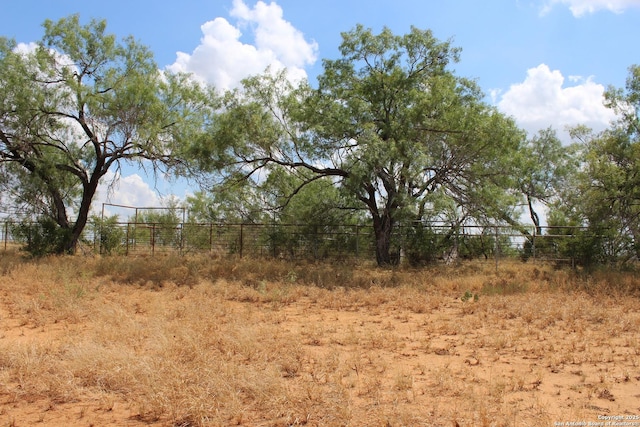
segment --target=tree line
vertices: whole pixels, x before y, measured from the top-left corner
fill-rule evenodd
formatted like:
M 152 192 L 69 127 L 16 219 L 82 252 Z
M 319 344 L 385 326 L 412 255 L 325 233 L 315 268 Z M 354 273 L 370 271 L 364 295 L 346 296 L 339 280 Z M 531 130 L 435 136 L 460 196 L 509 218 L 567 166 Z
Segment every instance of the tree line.
M 3 210 L 18 210 L 38 224 L 31 231 L 49 242 L 48 252 L 73 253 L 86 226 L 98 186 L 109 176 L 116 180 L 125 164 L 135 164 L 152 172 L 186 178 L 199 189 L 184 201 L 191 221 L 273 222 L 310 224 L 365 223 L 373 226 L 377 264 L 394 264 L 392 237 L 397 227 L 436 222 L 448 224 L 452 232 L 466 225 L 504 224 L 517 228 L 529 242 L 543 231 L 542 224 L 559 227 L 581 226 L 606 239 L 589 243 L 589 260 L 637 259 L 640 254 L 640 144 L 639 137 L 640 66 L 631 65 L 625 88 L 608 87 L 603 102 L 617 113 L 618 120 L 599 133 L 580 125 L 571 130 L 572 144 L 563 144 L 552 127 L 529 136 L 510 118 L 485 102 L 485 96 L 474 80 L 456 75 L 451 66 L 460 59 L 461 49 L 434 37 L 433 32 L 413 27 L 406 35 L 396 35 L 386 28 L 376 34 L 360 25 L 343 34 L 338 59 L 325 59 L 316 85 L 290 78 L 285 71 L 271 70 L 244 80 L 239 88 L 222 92 L 187 75 L 160 70 L 150 50 L 130 36 L 120 40 L 107 32 L 105 20 L 93 20 L 83 25 L 76 14 L 56 22 L 45 20 L 43 38 L 32 50 L 17 46 L 16 41 L 0 36 L 0 200 Z M 533 232 L 522 224 L 524 215 L 535 225 Z

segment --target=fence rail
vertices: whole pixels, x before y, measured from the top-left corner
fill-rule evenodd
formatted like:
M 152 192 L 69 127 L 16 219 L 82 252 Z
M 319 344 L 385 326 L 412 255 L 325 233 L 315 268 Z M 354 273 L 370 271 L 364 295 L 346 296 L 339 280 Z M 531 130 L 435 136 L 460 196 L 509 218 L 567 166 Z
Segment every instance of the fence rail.
M 184 253 L 203 252 L 213 252 L 223 255 L 274 257 L 295 259 L 304 258 L 325 258 L 345 256 L 359 257 L 368 255 L 373 250 L 370 227 L 358 225 L 340 225 L 325 227 L 290 224 L 246 224 L 224 223 L 187 223 L 171 224 L 149 223 L 133 223 L 129 222 L 90 227 L 84 236 L 84 241 L 101 253 L 131 253 L 148 252 L 152 254 L 169 251 Z
M 220 256 L 228 255 L 296 259 L 375 259 L 375 243 L 373 229 L 370 225 L 321 225 L 286 224 L 180 223 L 103 222 L 88 224 L 82 236 L 82 247 L 103 254 L 154 254 L 170 252 L 185 253 L 214 253 Z M 495 225 L 454 227 L 441 224 L 414 224 L 397 227 L 391 241 L 392 253 L 395 261 L 406 261 L 415 265 L 439 260 L 450 261 L 460 258 L 493 258 L 516 257 L 571 262 L 582 259 L 588 251 L 597 252 L 601 260 L 611 260 L 626 250 L 618 242 L 605 236 L 590 235 L 588 230 L 580 227 L 543 227 L 542 232 L 537 234 L 534 228 L 502 226 Z M 17 227 L 24 227 L 24 223 L 5 221 L 0 224 L 0 248 L 5 249 L 28 243 L 22 233 L 16 233 Z

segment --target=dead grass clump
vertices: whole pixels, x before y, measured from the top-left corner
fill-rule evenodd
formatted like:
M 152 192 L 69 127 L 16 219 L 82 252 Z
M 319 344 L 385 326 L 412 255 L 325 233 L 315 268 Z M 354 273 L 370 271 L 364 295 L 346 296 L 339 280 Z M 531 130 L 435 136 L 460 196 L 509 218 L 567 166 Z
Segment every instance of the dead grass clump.
M 137 354 L 133 348 L 119 344 L 108 344 L 82 339 L 66 345 L 59 357 L 61 365 L 59 369 L 66 372 L 73 381 L 77 390 L 86 389 L 118 395 L 126 395 L 139 393 L 141 383 L 140 379 L 149 376 L 151 372 L 147 356 Z
M 2 386 L 2 394 L 11 396 L 11 401 L 28 400 L 34 401 L 45 397 L 56 402 L 66 402 L 75 398 L 76 387 L 71 376 L 66 373 L 61 372 L 57 364 L 60 359 L 62 352 L 56 345 L 50 342 L 31 342 L 0 347 L 0 366 L 6 379 Z
M 621 297 L 627 296 L 640 297 L 640 275 L 634 271 L 613 271 L 609 269 L 601 269 L 580 276 L 580 289 L 581 289 L 593 295 L 598 294 L 607 294 L 612 296 Z
M 443 304 L 445 299 L 438 293 L 419 289 L 409 286 L 403 286 L 396 289 L 393 296 L 390 298 L 398 308 L 404 309 L 416 314 L 427 314 L 438 309 Z
M 186 258 L 176 254 L 168 254 L 151 257 L 139 256 L 133 257 L 101 256 L 96 263 L 95 272 L 96 276 L 106 276 L 117 282 L 130 284 L 147 285 L 158 288 L 170 283 L 182 286 L 193 286 L 199 281 L 199 269 L 200 261 Z
M 493 278 L 484 283 L 480 292 L 483 295 L 489 296 L 496 295 L 507 295 L 522 294 L 527 292 L 528 288 L 527 284 L 517 281 L 512 281 L 505 278 Z
M 9 312 L 18 319 L 21 325 L 35 328 L 40 327 L 48 323 L 54 323 L 64 320 L 72 322 L 79 322 L 86 314 L 85 310 L 95 291 L 94 287 L 99 286 L 91 277 L 91 272 L 80 272 L 79 267 L 72 263 L 67 266 L 60 258 L 43 259 L 42 263 L 25 262 L 4 276 L 0 276 L 0 281 L 5 291 L 5 299 Z
M 367 263 L 348 262 L 330 263 L 301 261 L 293 262 L 283 260 L 238 258 L 229 258 L 213 260 L 199 269 L 201 277 L 213 281 L 224 279 L 242 281 L 253 287 L 262 282 L 277 282 L 318 287 L 332 290 L 338 288 L 358 288 L 367 289 L 373 287 L 391 287 L 406 283 L 411 274 L 395 269 L 390 270 L 376 268 Z
M 2 251 L 2 256 L 0 256 L 0 276 L 7 275 L 16 268 L 29 261 L 16 249 Z
M 227 300 L 232 301 L 270 304 L 274 306 L 291 304 L 298 300 L 301 296 L 307 293 L 298 286 L 280 282 L 257 281 L 249 277 L 242 282 L 238 281 L 228 281 L 224 279 L 219 280 L 213 285 L 213 289 L 220 293 Z
M 249 281 L 248 285 L 253 286 L 253 284 L 261 281 L 284 282 L 294 283 L 298 280 L 297 271 L 294 264 L 283 260 L 271 259 L 262 259 L 231 257 L 223 258 L 211 258 L 203 257 L 198 260 L 198 271 L 201 278 L 214 282 L 218 280 L 237 281 Z

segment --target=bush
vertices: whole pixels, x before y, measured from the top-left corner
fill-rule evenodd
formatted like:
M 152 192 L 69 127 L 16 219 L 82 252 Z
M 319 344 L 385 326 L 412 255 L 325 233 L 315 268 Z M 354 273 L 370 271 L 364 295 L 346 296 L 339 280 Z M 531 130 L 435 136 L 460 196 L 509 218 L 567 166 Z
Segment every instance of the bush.
M 71 230 L 62 228 L 52 219 L 48 217 L 42 217 L 35 221 L 24 221 L 15 225 L 12 233 L 18 241 L 25 244 L 24 250 L 34 257 L 39 257 L 51 254 L 59 254 L 64 252 L 66 244 L 69 242 L 71 235 Z
M 126 239 L 126 234 L 122 227 L 118 225 L 118 216 L 116 215 L 103 219 L 96 217 L 92 219 L 93 234 L 98 238 L 100 246 L 100 253 L 105 254 L 121 253 Z
M 427 226 L 418 225 L 406 228 L 404 235 L 405 253 L 410 266 L 417 266 L 432 263 L 447 257 L 470 259 L 482 258 L 486 259 L 493 254 L 496 244 L 496 237 L 485 232 L 478 234 L 461 233 L 457 235 L 458 231 L 444 228 L 434 228 Z M 501 248 L 509 249 L 510 245 L 507 236 L 500 236 L 498 242 Z
M 430 263 L 436 261 L 446 249 L 440 236 L 430 227 L 420 226 L 406 227 L 404 238 L 405 248 L 405 253 L 407 260 L 411 266 L 418 266 L 424 263 Z

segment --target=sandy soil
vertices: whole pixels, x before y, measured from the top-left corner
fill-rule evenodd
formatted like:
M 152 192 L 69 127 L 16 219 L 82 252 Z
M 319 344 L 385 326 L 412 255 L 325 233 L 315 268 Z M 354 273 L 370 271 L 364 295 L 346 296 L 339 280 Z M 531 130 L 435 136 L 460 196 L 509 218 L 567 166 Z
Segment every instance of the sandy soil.
M 166 314 L 185 306 L 187 300 L 224 304 L 225 316 L 239 318 L 250 328 L 260 328 L 292 346 L 284 349 L 292 357 L 287 366 L 287 354 L 277 361 L 286 390 L 281 408 L 268 413 L 246 404 L 233 419 L 209 421 L 211 425 L 227 424 L 244 425 L 431 425 L 454 426 L 504 425 L 517 426 L 550 425 L 603 425 L 616 420 L 640 427 L 640 318 L 638 302 L 590 296 L 582 293 L 547 292 L 484 296 L 463 302 L 458 291 L 433 296 L 393 289 L 373 289 L 354 292 L 289 289 L 286 298 L 260 298 L 269 290 L 218 292 L 206 283 L 190 288 L 147 289 L 130 287 L 121 292 L 116 284 L 100 286 L 76 316 L 37 316 L 38 311 L 23 307 L 38 296 L 20 299 L 5 289 L 0 299 L 0 352 L 24 346 L 23 358 L 30 358 L 28 349 L 40 343 L 54 349 L 74 339 L 90 339 L 100 327 L 95 310 L 113 305 L 143 326 L 152 322 L 159 305 Z M 1 376 L 0 421 L 2 426 L 138 426 L 195 425 L 195 421 L 183 420 L 167 412 L 151 416 L 129 392 L 91 386 L 50 397 L 36 391 L 27 368 Z M 69 372 L 69 382 L 77 373 Z

